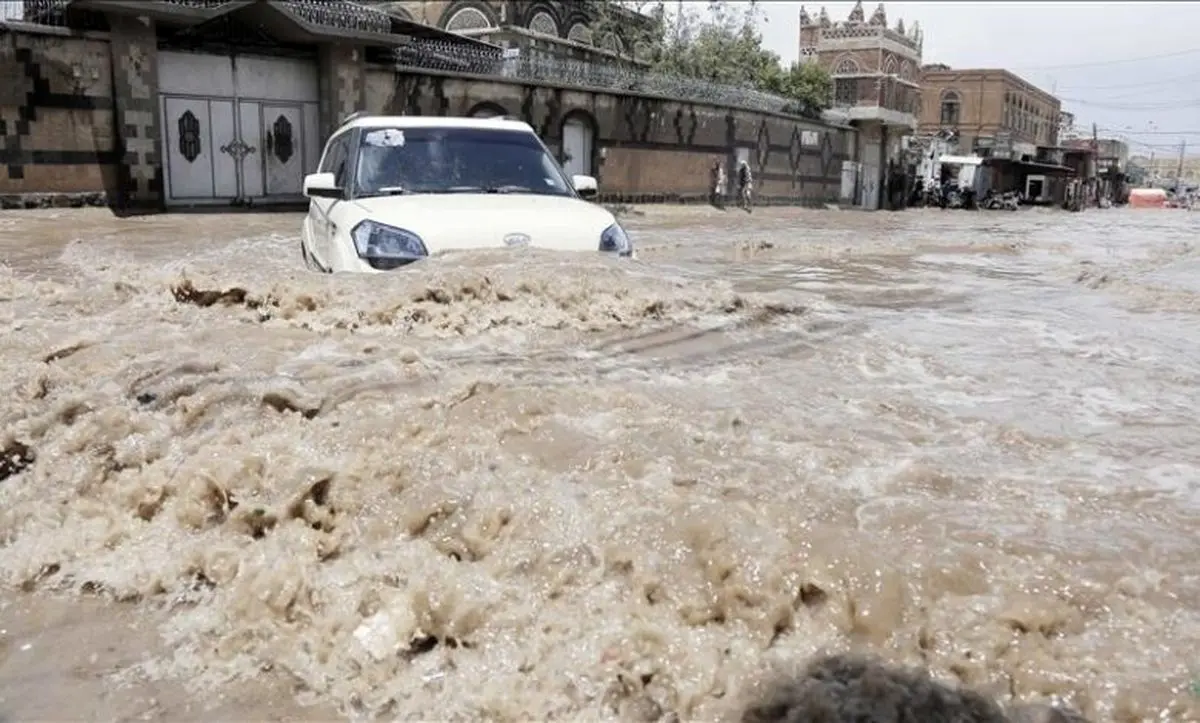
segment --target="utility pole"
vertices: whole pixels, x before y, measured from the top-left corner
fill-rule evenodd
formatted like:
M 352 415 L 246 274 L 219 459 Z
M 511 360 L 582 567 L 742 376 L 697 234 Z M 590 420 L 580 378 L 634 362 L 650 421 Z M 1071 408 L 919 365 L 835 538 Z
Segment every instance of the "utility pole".
M 1186 150 L 1186 139 L 1181 141 L 1179 157 L 1175 183 L 1177 196 L 1181 192 L 1182 188 L 1183 169 Z
M 1098 207 L 1101 199 L 1099 176 L 1099 155 L 1098 132 L 1097 124 L 1094 122 L 1092 125 L 1093 136 L 1092 143 L 1092 147 L 1094 154 L 1094 160 L 1095 176 L 1093 180 L 1095 188 L 1095 202 Z

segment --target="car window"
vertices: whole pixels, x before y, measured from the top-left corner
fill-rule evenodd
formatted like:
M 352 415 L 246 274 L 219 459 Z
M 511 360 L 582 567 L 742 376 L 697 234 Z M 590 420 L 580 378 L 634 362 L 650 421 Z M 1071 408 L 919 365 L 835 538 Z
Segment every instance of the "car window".
M 329 144 L 325 156 L 322 160 L 318 171 L 324 173 L 334 173 L 336 185 L 343 188 L 346 178 L 346 169 L 350 154 L 351 131 L 347 131 L 332 139 Z
M 357 196 L 400 190 L 405 193 L 457 193 L 490 192 L 569 196 L 574 193 L 561 168 L 535 135 L 528 132 L 504 129 L 427 127 L 423 128 L 364 128 L 358 150 L 359 156 L 355 183 Z

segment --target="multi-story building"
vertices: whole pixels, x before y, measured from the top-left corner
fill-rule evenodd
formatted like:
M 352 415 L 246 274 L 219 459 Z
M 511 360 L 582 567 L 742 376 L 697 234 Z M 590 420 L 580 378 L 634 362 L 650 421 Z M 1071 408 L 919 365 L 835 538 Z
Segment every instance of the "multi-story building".
M 857 204 L 875 210 L 885 202 L 891 168 L 902 158 L 902 138 L 916 129 L 921 96 L 919 81 L 923 40 L 918 22 L 906 30 L 902 20 L 890 27 L 882 2 L 868 20 L 859 0 L 845 22 L 833 22 L 823 6 L 815 20 L 801 7 L 799 39 L 801 59 L 806 62 L 816 62 L 829 71 L 834 81 L 833 110 L 858 128 Z
M 1060 100 L 1007 70 L 1001 69 L 953 69 L 941 64 L 922 67 L 920 78 L 923 95 L 918 132 L 923 134 L 957 135 L 959 152 L 1019 160 L 1037 159 L 1037 146 L 1050 147 L 1057 145 L 1063 113 Z

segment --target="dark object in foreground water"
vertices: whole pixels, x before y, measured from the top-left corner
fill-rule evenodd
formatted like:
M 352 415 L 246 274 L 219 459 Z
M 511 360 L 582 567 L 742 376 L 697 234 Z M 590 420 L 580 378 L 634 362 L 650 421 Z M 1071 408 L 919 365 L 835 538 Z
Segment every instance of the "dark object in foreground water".
M 227 306 L 241 305 L 251 309 L 256 309 L 264 305 L 263 300 L 253 297 L 244 288 L 234 287 L 222 291 L 197 289 L 190 280 L 186 279 L 175 285 L 171 286 L 171 292 L 176 301 L 180 303 L 188 303 L 204 308 L 210 307 L 216 304 Z
M 36 452 L 30 447 L 16 440 L 12 440 L 0 448 L 0 482 L 20 473 L 33 464 L 36 459 Z
M 1016 706 L 1008 713 L 995 702 L 974 691 L 955 688 L 936 682 L 926 672 L 895 667 L 857 656 L 836 655 L 818 658 L 811 662 L 800 677 L 779 682 L 768 692 L 764 700 L 748 707 L 741 718 L 744 723 L 902 723 L 910 721 L 924 723 L 1087 723 L 1085 719 L 1072 712 L 1041 706 Z

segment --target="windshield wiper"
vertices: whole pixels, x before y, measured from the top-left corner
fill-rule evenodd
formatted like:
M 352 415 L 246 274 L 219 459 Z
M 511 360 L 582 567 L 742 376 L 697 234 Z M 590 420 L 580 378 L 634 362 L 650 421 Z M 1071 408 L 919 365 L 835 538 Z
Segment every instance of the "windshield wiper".
M 468 186 L 464 185 L 441 188 L 418 188 L 411 191 L 403 187 L 386 187 L 375 190 L 364 196 L 380 196 L 414 194 L 420 195 L 429 194 L 468 194 L 472 193 L 499 194 L 533 192 L 529 187 L 518 185 L 482 186 Z
M 376 196 L 387 196 L 402 195 L 409 192 L 402 186 L 392 186 L 390 187 L 383 187 L 362 195 L 369 197 Z
M 441 193 L 475 193 L 498 194 L 526 192 L 532 191 L 529 187 L 518 185 L 478 186 L 467 186 L 454 186 L 430 192 Z

